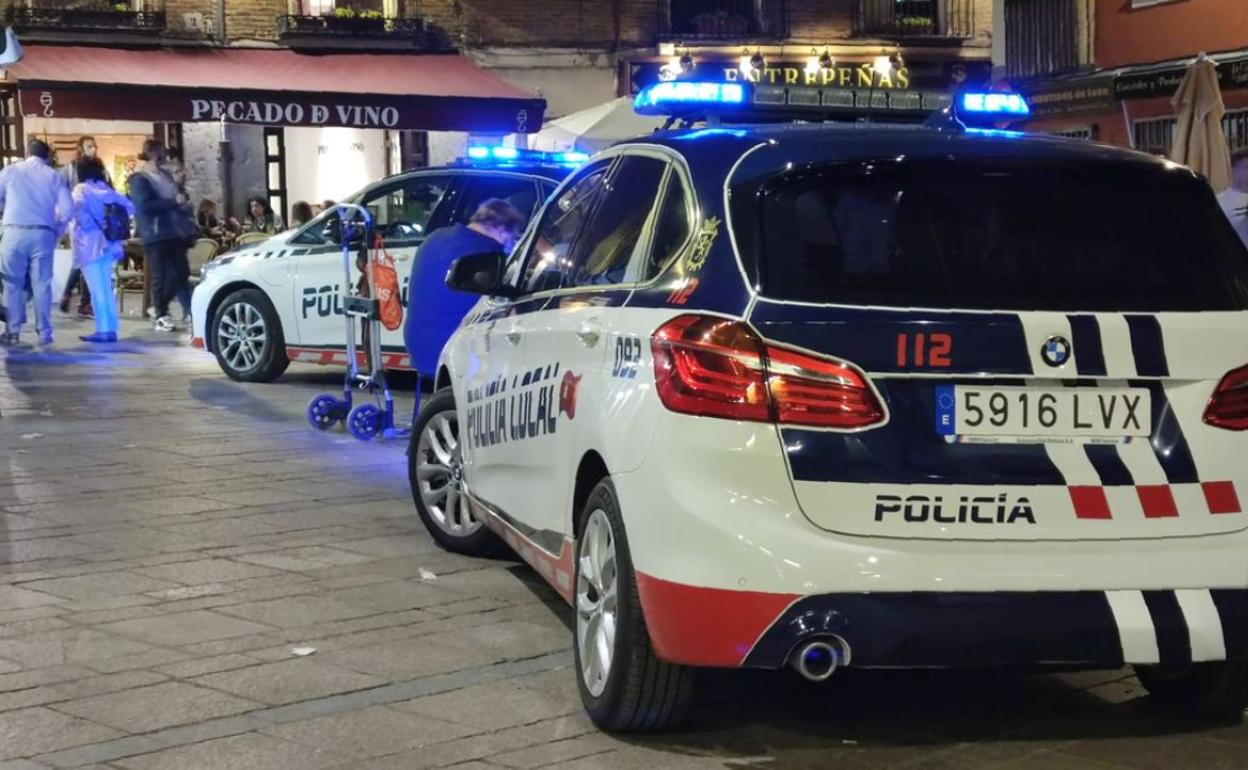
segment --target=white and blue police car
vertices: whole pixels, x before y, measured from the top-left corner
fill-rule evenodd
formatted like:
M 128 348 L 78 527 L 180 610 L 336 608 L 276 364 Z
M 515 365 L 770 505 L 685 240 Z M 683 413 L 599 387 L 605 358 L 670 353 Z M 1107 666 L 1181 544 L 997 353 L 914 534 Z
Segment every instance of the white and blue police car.
M 642 92 L 641 109 L 724 112 L 717 125 L 656 133 L 600 152 L 561 185 L 508 260 L 500 254 L 465 257 L 447 275 L 450 286 L 484 295 L 442 353 L 436 393 L 419 415 L 410 450 L 410 475 L 417 511 L 437 542 L 454 551 L 480 555 L 506 542 L 575 608 L 576 674 L 585 706 L 596 723 L 611 730 L 659 730 L 681 719 L 698 667 L 793 667 L 810 680 L 824 680 L 841 667 L 1132 666 L 1157 700 L 1188 709 L 1238 709 L 1248 704 L 1248 511 L 1248 256 L 1197 174 L 1165 160 L 1092 143 L 967 126 L 1026 112 L 1025 102 L 1010 94 L 964 94 L 923 126 L 846 123 L 739 125 L 730 117 L 759 98 L 751 85 L 672 82 Z
M 224 374 L 239 381 L 270 381 L 280 377 L 291 361 L 345 365 L 347 356 L 341 302 L 345 279 L 337 209 L 330 209 L 303 226 L 208 262 L 192 298 L 192 344 L 212 352 Z M 491 198 L 503 198 L 527 214 L 535 211 L 563 177 L 586 157 L 582 152 L 538 153 L 507 147 L 469 146 L 466 160 L 457 165 L 423 169 L 388 177 L 351 196 L 347 201 L 368 208 L 398 268 L 404 308 L 408 303 L 408 280 L 414 253 L 427 234 L 452 223 L 466 223 L 481 201 Z M 381 340 L 386 369 L 411 369 L 401 330 L 383 330 Z

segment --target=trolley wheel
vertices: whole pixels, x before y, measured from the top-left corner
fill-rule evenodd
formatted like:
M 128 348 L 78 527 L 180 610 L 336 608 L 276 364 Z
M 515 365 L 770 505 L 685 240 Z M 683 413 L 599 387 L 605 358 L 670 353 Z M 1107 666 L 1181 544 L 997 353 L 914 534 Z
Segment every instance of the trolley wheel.
M 347 417 L 347 423 L 348 431 L 356 438 L 362 441 L 367 441 L 371 439 L 381 431 L 383 421 L 381 409 L 372 403 L 365 403 L 357 406 L 352 409 Z
M 348 405 L 342 400 L 330 394 L 321 394 L 312 398 L 307 407 L 306 413 L 309 423 L 318 430 L 327 430 L 346 417 Z

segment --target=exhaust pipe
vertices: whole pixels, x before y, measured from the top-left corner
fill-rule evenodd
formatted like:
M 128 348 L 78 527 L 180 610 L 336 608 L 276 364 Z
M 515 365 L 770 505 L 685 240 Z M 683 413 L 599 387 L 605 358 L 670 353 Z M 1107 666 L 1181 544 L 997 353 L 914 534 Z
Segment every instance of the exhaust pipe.
M 848 644 L 838 637 L 831 637 L 826 639 L 816 639 L 800 644 L 795 650 L 791 658 L 791 666 L 808 681 L 821 682 L 830 678 L 840 666 L 848 664 L 850 656 Z

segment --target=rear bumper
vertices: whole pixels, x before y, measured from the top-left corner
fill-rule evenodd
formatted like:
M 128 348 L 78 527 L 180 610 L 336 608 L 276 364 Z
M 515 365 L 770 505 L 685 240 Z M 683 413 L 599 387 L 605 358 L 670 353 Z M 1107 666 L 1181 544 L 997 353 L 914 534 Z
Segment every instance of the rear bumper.
M 773 668 L 785 666 L 799 642 L 836 635 L 848 645 L 852 666 L 909 668 L 1043 665 L 1112 668 L 1127 663 L 1177 665 L 1212 660 L 1248 660 L 1248 590 L 835 593 L 804 596 L 699 588 L 639 575 L 638 583 L 649 631 L 657 654 L 664 659 L 689 665 Z

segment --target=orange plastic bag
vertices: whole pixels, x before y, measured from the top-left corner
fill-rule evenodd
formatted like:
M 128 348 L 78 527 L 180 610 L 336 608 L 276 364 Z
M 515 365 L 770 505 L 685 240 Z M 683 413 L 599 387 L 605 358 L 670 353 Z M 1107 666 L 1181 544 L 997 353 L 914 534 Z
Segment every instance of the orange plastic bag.
M 399 282 L 394 260 L 385 248 L 383 238 L 379 235 L 375 238 L 373 255 L 369 266 L 371 279 L 379 305 L 380 319 L 383 326 L 388 330 L 397 330 L 402 326 L 403 312 Z

